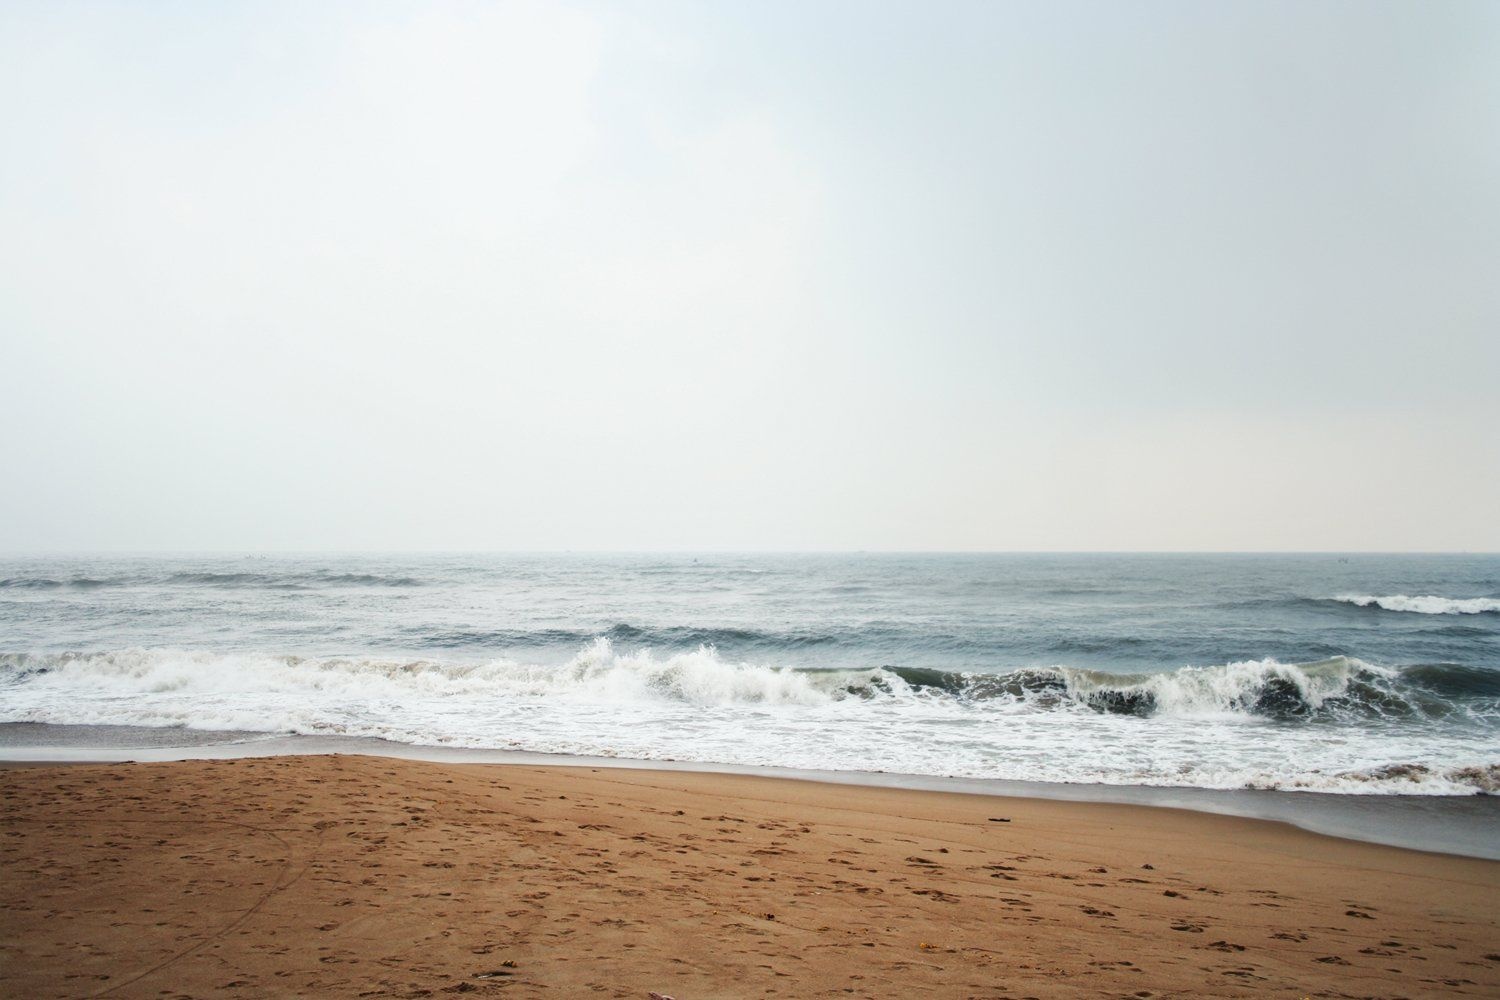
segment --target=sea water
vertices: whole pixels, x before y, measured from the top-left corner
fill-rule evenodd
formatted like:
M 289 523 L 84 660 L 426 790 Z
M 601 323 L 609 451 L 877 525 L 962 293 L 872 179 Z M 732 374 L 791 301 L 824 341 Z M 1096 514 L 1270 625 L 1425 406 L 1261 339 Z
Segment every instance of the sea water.
M 398 555 L 13 557 L 0 559 L 0 721 L 370 737 L 423 745 L 1048 782 L 1453 795 L 1500 791 L 1500 557 L 1347 555 L 723 555 Z

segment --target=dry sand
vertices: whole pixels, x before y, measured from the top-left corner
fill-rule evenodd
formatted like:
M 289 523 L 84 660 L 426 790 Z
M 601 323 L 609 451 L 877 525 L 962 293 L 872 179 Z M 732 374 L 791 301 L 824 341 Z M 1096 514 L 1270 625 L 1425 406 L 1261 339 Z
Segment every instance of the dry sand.
M 1500 995 L 1500 864 L 1330 839 L 1274 823 L 1144 807 L 975 796 L 695 773 L 419 763 L 378 758 L 321 756 L 128 765 L 11 767 L 0 771 L 0 994 L 7 996 L 429 996 L 464 993 L 512 997 L 731 997 L 1363 996 Z

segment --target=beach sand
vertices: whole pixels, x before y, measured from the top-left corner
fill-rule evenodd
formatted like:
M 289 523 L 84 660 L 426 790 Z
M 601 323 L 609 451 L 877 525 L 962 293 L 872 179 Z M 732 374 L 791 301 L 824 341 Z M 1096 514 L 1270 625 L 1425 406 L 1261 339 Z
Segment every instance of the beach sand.
M 1391 996 L 1500 996 L 1500 863 L 1325 838 L 1280 824 L 1167 809 L 824 784 L 755 776 L 565 767 L 438 764 L 356 756 L 311 756 L 147 764 L 7 767 L 0 771 L 0 994 L 7 996 L 416 996 L 709 997 Z

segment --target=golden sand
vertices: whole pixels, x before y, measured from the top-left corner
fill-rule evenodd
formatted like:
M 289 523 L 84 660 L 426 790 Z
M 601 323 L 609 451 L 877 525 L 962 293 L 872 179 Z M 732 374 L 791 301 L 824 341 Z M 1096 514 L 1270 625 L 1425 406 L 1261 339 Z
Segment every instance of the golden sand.
M 16 997 L 336 996 L 677 997 L 1357 996 L 1500 995 L 1500 864 L 1325 838 L 1280 824 L 1156 808 L 832 785 L 764 777 L 608 769 L 435 764 L 353 756 L 312 756 L 152 764 L 14 767 L 0 769 L 0 995 Z

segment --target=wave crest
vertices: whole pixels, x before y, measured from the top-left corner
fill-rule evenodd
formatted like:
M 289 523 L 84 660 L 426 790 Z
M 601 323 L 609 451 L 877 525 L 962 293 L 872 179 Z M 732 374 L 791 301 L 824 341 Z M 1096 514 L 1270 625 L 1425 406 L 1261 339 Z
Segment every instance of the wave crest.
M 217 698 L 252 693 L 291 697 L 302 691 L 337 694 L 354 702 L 415 697 L 557 700 L 596 704 L 667 701 L 699 706 L 823 706 L 840 702 L 910 704 L 986 712 L 1082 711 L 1153 718 L 1228 718 L 1346 722 L 1372 718 L 1437 719 L 1458 713 L 1500 715 L 1500 672 L 1440 663 L 1393 670 L 1341 656 L 1309 663 L 1283 663 L 1270 659 L 1142 674 L 1117 674 L 1064 666 L 1025 668 L 1002 673 L 957 672 L 926 668 L 804 669 L 728 660 L 711 645 L 662 657 L 645 648 L 626 654 L 602 636 L 561 665 L 544 665 L 501 658 L 479 663 L 372 658 L 283 656 L 140 649 L 92 653 L 0 655 L 0 689 L 43 681 L 52 688 L 121 695 L 179 692 Z
M 544 752 L 1034 780 L 1448 795 L 1495 791 L 1497 779 L 1493 734 L 1500 719 L 1500 672 L 1443 663 L 1394 671 L 1342 656 L 1304 664 L 1258 660 L 1130 676 L 1061 666 L 976 674 L 925 668 L 803 669 L 730 660 L 708 645 L 666 656 L 643 649 L 625 653 L 601 636 L 561 664 L 539 664 L 510 659 L 463 662 L 377 657 L 309 657 L 155 649 L 59 654 L 0 654 L 0 722 L 143 726 L 373 737 L 407 743 L 517 749 Z
M 1338 656 L 1320 661 L 1288 664 L 1269 659 L 1131 675 L 1068 667 L 1031 668 L 1000 674 L 962 673 L 892 668 L 913 690 L 938 689 L 964 701 L 1011 700 L 1036 708 L 1085 707 L 1103 713 L 1156 717 L 1235 717 L 1298 721 L 1352 721 L 1371 717 L 1440 718 L 1461 712 L 1497 710 L 1491 703 L 1500 693 L 1500 673 L 1448 664 L 1423 665 L 1399 670 L 1378 667 L 1351 657 Z M 1465 704 L 1478 697 L 1484 704 Z
M 1369 595 L 1340 595 L 1332 600 L 1361 607 L 1373 607 L 1392 612 L 1405 612 L 1431 615 L 1500 613 L 1500 598 L 1453 598 L 1431 595 L 1416 596 L 1400 595 L 1377 596 Z
M 608 639 L 599 638 L 562 666 L 548 666 L 498 659 L 485 663 L 449 663 L 427 660 L 329 657 L 323 658 L 150 649 L 89 653 L 0 655 L 0 680 L 14 686 L 43 678 L 60 688 L 75 683 L 118 689 L 118 693 L 192 691 L 207 695 L 237 694 L 252 691 L 287 694 L 303 690 L 336 691 L 358 701 L 374 698 L 498 696 L 608 701 L 669 699 L 700 705 L 761 704 L 823 704 L 837 695 L 838 687 L 814 672 L 724 661 L 711 646 L 658 659 L 650 650 L 619 654 Z

